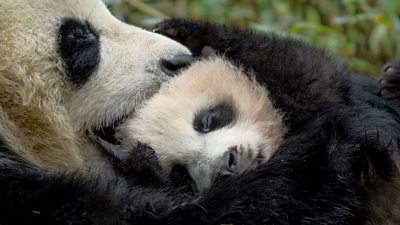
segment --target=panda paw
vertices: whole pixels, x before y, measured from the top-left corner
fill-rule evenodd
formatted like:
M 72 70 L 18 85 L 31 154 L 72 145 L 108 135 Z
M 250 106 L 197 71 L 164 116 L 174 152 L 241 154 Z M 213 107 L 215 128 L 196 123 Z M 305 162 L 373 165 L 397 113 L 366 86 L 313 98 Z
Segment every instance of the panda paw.
M 153 32 L 161 34 L 179 42 L 189 48 L 195 56 L 204 56 L 204 55 L 208 56 L 208 52 L 206 46 L 211 48 L 207 42 L 208 38 L 207 37 L 208 30 L 207 25 L 201 23 L 180 18 L 172 18 L 174 19 L 169 19 L 161 22 L 157 24 L 153 30 Z
M 377 89 L 378 95 L 379 95 L 386 99 L 399 99 L 400 97 L 400 60 L 393 60 L 388 63 L 384 65 L 380 73 L 380 76 L 378 84 L 378 91 Z
M 135 184 L 145 185 L 159 185 L 167 182 L 166 181 L 165 176 L 160 165 L 154 150 L 150 146 L 140 143 L 139 142 L 135 148 L 132 151 L 124 153 L 119 152 L 118 155 L 114 155 L 108 154 L 108 158 L 116 171 L 123 177 L 129 181 Z
M 198 29 L 199 24 L 195 22 L 188 20 L 180 18 L 172 18 L 174 19 L 169 19 L 161 22 L 157 24 L 153 30 L 153 32 L 161 34 L 169 37 L 179 41 L 180 40 L 184 41 L 185 40 L 193 33 Z

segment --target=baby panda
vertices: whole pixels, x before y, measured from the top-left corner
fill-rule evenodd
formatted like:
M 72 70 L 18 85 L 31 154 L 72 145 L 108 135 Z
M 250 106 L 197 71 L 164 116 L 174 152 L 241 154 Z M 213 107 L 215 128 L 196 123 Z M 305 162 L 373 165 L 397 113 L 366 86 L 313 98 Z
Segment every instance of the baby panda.
M 147 102 L 144 107 L 137 111 L 134 117 L 125 121 L 118 129 L 117 134 L 122 143 L 129 143 L 130 146 L 122 146 L 123 149 L 131 149 L 139 143 L 143 143 L 154 149 L 156 156 L 165 175 L 178 176 L 188 173 L 200 192 L 207 190 L 212 184 L 215 179 L 227 176 L 241 174 L 267 161 L 282 142 L 286 130 L 281 112 L 273 106 L 266 89 L 260 85 L 253 79 L 244 74 L 241 70 L 222 58 L 214 57 L 196 62 L 189 68 L 163 86 L 158 93 Z

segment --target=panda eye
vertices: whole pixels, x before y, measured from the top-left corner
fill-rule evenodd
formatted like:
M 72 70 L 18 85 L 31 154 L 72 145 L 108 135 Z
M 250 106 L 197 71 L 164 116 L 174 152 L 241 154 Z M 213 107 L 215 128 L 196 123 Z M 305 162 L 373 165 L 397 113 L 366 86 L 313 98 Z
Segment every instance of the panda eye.
M 92 27 L 89 22 L 68 18 L 63 21 L 59 29 L 59 36 L 58 43 L 60 55 L 65 65 L 68 77 L 76 86 L 80 86 L 84 84 L 97 68 L 100 61 L 100 47 L 99 36 Z
M 210 109 L 204 110 L 197 114 L 194 119 L 193 122 L 193 128 L 197 131 L 201 133 L 208 133 L 217 129 L 219 129 L 228 125 L 234 121 L 235 117 L 235 116 L 233 108 L 226 104 L 222 104 Z
M 94 38 L 96 37 L 92 34 L 88 32 L 90 30 L 83 28 L 77 28 L 70 32 L 67 37 L 67 41 L 74 42 L 78 43 L 80 41 L 89 40 Z

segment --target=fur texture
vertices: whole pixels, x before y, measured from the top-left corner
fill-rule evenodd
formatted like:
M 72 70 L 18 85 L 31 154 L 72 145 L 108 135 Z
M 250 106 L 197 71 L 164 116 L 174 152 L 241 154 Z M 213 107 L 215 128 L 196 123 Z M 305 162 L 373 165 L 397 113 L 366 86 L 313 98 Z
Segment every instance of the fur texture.
M 2 137 L 0 168 L 0 224 L 172 224 L 330 224 L 389 224 L 398 221 L 396 186 L 398 170 L 398 142 L 399 120 L 398 105 L 373 95 L 374 85 L 371 80 L 354 78 L 347 80 L 347 72 L 328 55 L 299 41 L 270 35 L 266 36 L 218 26 L 182 20 L 171 20 L 158 25 L 157 31 L 173 38 L 188 46 L 193 53 L 199 54 L 205 46 L 210 46 L 221 53 L 253 70 L 257 81 L 266 86 L 275 107 L 286 112 L 285 123 L 290 130 L 285 141 L 268 161 L 258 168 L 233 178 L 222 180 L 201 196 L 187 196 L 168 189 L 159 189 L 156 184 L 144 186 L 133 183 L 126 184 L 125 179 L 107 170 L 109 164 L 98 152 L 88 135 L 94 127 L 104 127 L 129 114 L 158 89 L 160 83 L 167 79 L 161 72 L 160 60 L 189 52 L 183 46 L 166 38 L 122 23 L 111 16 L 103 4 L 95 0 L 39 0 L 1 0 L 0 5 L 0 132 Z M 59 29 L 64 18 L 87 20 L 99 33 L 101 59 L 92 74 L 77 87 L 69 81 L 66 66 L 57 49 Z

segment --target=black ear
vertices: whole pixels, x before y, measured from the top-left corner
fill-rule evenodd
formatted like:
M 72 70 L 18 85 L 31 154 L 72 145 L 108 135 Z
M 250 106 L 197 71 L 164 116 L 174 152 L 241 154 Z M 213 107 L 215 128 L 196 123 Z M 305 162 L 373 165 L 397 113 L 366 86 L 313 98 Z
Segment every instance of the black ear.
M 140 143 L 133 149 L 127 151 L 115 145 L 114 148 L 110 148 L 104 149 L 103 154 L 104 157 L 107 158 L 115 170 L 117 172 L 131 182 L 136 184 L 144 185 L 159 186 L 162 184 L 166 183 L 166 180 L 154 150 L 150 146 Z

